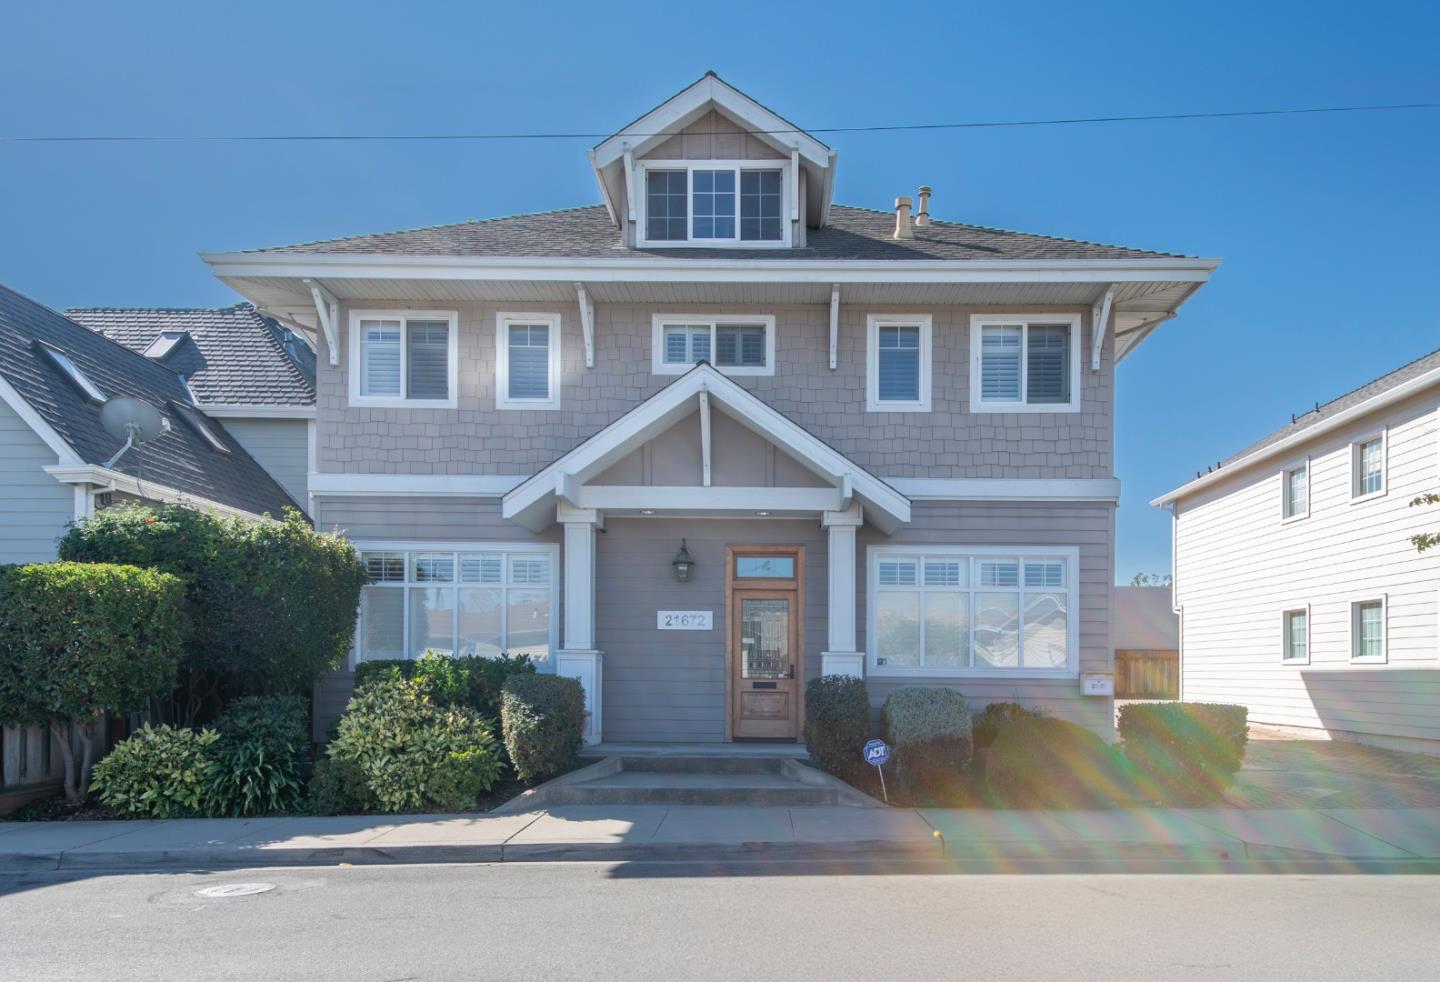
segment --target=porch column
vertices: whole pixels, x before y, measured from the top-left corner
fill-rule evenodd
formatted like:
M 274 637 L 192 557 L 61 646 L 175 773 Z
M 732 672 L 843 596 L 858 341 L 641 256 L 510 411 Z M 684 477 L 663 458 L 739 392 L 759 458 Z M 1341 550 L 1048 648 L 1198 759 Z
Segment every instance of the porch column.
M 821 674 L 826 675 L 845 675 L 863 678 L 865 657 L 856 647 L 856 533 L 863 520 L 862 507 L 856 502 L 843 511 L 823 512 L 821 524 L 828 532 L 828 595 L 827 599 L 828 625 L 827 647 L 822 653 Z
M 557 506 L 557 519 L 563 526 L 563 633 L 561 649 L 557 654 L 556 669 L 558 675 L 579 679 L 585 694 L 587 717 L 583 736 L 585 744 L 595 744 L 601 741 L 602 681 L 602 653 L 595 648 L 595 593 L 596 529 L 603 526 L 603 515 L 592 509 L 578 509 L 562 501 Z

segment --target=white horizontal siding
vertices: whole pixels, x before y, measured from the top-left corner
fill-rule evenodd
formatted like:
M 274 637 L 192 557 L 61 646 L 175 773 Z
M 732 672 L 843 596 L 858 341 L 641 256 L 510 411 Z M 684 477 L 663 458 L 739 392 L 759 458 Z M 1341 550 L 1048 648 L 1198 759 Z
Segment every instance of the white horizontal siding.
M 71 487 L 59 483 L 41 468 L 58 464 L 56 455 L 7 404 L 0 403 L 0 563 L 52 562 L 56 557 L 56 541 L 74 516 L 74 497 Z
M 1416 496 L 1440 488 L 1440 433 L 1437 429 L 1437 395 L 1430 393 L 1320 439 L 1261 469 L 1251 469 L 1179 505 L 1176 527 L 1176 597 L 1182 609 L 1182 691 L 1186 700 L 1246 703 L 1255 721 L 1377 735 L 1440 740 L 1440 552 L 1418 553 L 1408 539 L 1419 531 L 1440 530 L 1440 508 L 1414 508 L 1409 504 Z M 1351 602 L 1384 597 L 1386 601 L 1387 663 L 1351 664 Z M 1383 430 L 1387 433 L 1386 494 L 1352 502 L 1351 443 Z M 1281 612 L 1309 605 L 1310 664 L 1281 664 Z M 1281 521 L 1282 471 L 1309 457 L 1310 504 L 1308 517 Z

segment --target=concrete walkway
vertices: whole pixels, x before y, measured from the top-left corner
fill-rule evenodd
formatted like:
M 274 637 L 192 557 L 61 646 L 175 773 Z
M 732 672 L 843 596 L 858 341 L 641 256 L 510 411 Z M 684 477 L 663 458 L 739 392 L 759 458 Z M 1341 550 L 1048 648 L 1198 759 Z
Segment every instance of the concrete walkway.
M 1134 810 L 1096 812 L 870 809 L 848 807 L 558 806 L 540 811 L 500 816 L 443 815 L 26 823 L 0 823 L 0 871 L 47 869 L 201 869 L 297 865 L 565 861 L 877 860 L 974 861 L 1018 869 L 1033 861 L 1093 861 L 1116 864 L 1162 861 L 1281 864 L 1320 861 L 1344 867 L 1386 865 L 1440 869 L 1440 809 Z

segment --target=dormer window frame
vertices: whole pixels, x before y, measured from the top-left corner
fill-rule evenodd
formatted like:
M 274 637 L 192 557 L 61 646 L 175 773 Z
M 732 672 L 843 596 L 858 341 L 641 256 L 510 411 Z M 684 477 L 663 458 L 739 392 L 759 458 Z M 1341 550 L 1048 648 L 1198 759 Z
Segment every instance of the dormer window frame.
M 797 179 L 791 161 L 780 158 L 756 159 L 648 159 L 635 161 L 636 179 L 634 183 L 637 248 L 787 249 L 793 246 L 792 203 L 795 197 L 793 182 Z M 727 238 L 695 238 L 695 171 L 731 171 L 735 173 L 735 235 Z M 779 195 L 781 239 L 741 239 L 741 174 L 745 171 L 777 171 L 780 175 L 780 191 Z M 686 171 L 686 240 L 648 239 L 648 199 L 649 175 L 650 171 Z

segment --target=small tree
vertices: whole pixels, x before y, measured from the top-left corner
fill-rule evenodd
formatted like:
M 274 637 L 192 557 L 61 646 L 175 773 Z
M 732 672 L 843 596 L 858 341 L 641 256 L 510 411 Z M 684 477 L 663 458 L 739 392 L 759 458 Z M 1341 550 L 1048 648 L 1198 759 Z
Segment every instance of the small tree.
M 175 684 L 183 633 L 183 591 L 178 578 L 128 566 L 59 563 L 0 567 L 0 724 L 47 727 L 61 747 L 65 768 L 65 797 L 75 804 L 84 799 L 94 758 L 94 725 L 104 712 L 129 712 L 141 708 L 148 698 L 170 692 Z M 83 750 L 78 761 L 68 731 L 71 721 L 81 730 Z
M 1171 574 L 1147 573 L 1141 572 L 1135 574 L 1130 583 L 1134 587 L 1168 587 L 1172 585 L 1172 578 Z
M 1412 536 L 1410 540 L 1417 550 L 1422 553 L 1433 547 L 1440 545 L 1440 533 L 1430 532 L 1423 532 Z M 1440 494 L 1431 492 L 1414 498 L 1410 503 L 1411 507 L 1429 506 L 1440 503 Z
M 282 520 L 223 517 L 179 505 L 107 509 L 71 527 L 60 543 L 60 558 L 79 561 L 127 563 L 171 573 L 183 581 L 190 627 L 185 640 L 184 679 L 187 696 L 186 718 L 191 721 L 204 702 L 218 694 L 291 694 L 305 691 L 320 672 L 334 667 L 350 648 L 360 590 L 368 579 L 352 545 L 340 536 L 315 531 L 297 511 L 289 509 Z

